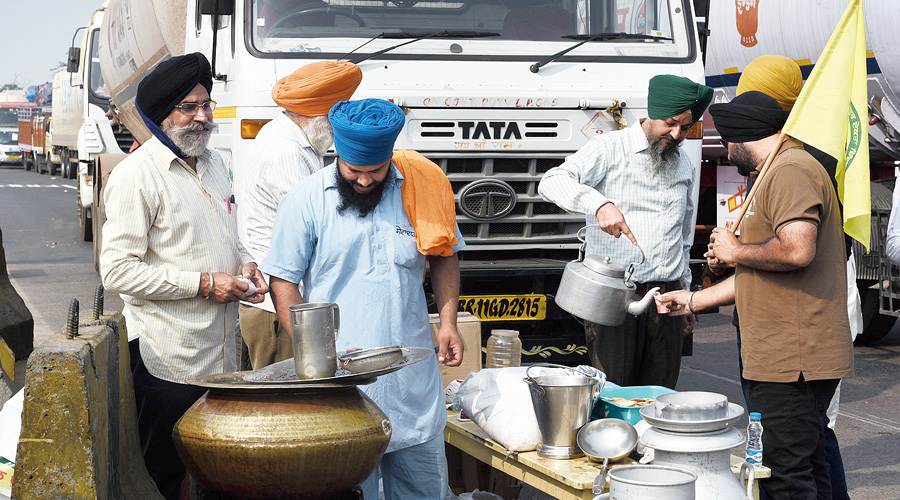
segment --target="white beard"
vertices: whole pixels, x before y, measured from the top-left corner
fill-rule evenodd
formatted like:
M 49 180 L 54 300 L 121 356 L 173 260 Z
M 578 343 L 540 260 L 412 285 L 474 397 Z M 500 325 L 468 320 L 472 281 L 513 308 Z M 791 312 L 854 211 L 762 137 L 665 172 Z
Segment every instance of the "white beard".
M 205 124 L 198 122 L 192 122 L 184 126 L 178 126 L 170 122 L 168 124 L 164 122 L 162 128 L 164 132 L 181 151 L 188 157 L 197 157 L 206 152 L 209 140 L 212 133 L 218 130 L 218 125 L 208 120 Z M 203 129 L 203 134 L 196 134 L 192 133 Z
M 324 155 L 333 144 L 333 130 L 327 116 L 316 116 L 309 119 L 301 128 L 304 132 L 311 147 L 320 155 Z

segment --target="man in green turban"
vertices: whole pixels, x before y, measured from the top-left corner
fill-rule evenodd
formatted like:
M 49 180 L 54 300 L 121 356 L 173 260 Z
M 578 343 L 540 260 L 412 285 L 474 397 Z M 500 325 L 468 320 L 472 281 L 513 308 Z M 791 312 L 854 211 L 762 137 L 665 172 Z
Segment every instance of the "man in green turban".
M 675 75 L 659 75 L 649 81 L 648 118 L 641 119 L 625 129 L 597 135 L 562 164 L 548 171 L 539 183 L 539 194 L 569 212 L 584 213 L 588 225 L 599 226 L 602 232 L 591 227 L 587 232 L 587 253 L 606 256 L 623 265 L 641 260 L 637 249 L 602 233 L 618 238 L 624 234 L 634 245 L 639 245 L 646 257 L 635 269 L 633 279 L 637 287 L 635 300 L 658 289 L 662 292 L 690 288 L 691 274 L 688 264 L 695 218 L 691 197 L 695 181 L 695 165 L 679 146 L 712 100 L 713 89 Z M 640 316 L 628 315 L 623 325 L 600 325 L 585 320 L 586 341 L 592 364 L 606 373 L 610 381 L 620 385 L 661 385 L 674 389 L 680 369 L 683 337 L 692 333 L 695 320 L 693 314 L 676 317 L 652 307 Z

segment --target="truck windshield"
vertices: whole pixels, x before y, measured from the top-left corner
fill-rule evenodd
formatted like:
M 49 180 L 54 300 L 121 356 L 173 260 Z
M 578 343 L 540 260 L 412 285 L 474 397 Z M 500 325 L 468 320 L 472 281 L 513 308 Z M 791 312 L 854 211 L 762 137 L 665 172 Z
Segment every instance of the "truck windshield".
M 286 53 L 298 57 L 339 58 L 352 51 L 356 57 L 371 54 L 397 44 L 396 38 L 403 36 L 411 38 L 443 30 L 474 35 L 455 39 L 450 36 L 431 38 L 391 50 L 378 58 L 409 58 L 416 55 L 433 57 L 502 57 L 506 60 L 528 60 L 553 54 L 572 44 L 572 36 L 602 33 L 623 33 L 631 35 L 650 35 L 657 38 L 630 38 L 606 39 L 586 44 L 568 54 L 565 58 L 630 57 L 686 58 L 693 54 L 686 0 L 299 0 L 251 0 L 247 28 L 253 47 L 264 57 L 283 57 Z
M 99 29 L 92 33 L 91 39 L 90 80 L 90 90 L 92 95 L 104 99 L 108 100 L 110 96 L 109 91 L 102 77 L 100 65 L 99 48 Z
M 0 127 L 17 127 L 17 110 L 14 108 L 0 108 Z
M 7 145 L 18 144 L 18 132 L 0 132 L 0 144 Z

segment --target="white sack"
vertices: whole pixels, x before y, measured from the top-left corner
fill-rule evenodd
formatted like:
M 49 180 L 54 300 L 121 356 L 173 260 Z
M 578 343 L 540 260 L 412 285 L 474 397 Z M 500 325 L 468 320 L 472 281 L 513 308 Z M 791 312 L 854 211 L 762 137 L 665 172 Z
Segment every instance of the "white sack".
M 526 367 L 507 368 L 485 369 L 468 375 L 458 390 L 457 395 L 460 406 L 489 437 L 510 451 L 533 451 L 542 440 L 528 386 L 524 381 Z

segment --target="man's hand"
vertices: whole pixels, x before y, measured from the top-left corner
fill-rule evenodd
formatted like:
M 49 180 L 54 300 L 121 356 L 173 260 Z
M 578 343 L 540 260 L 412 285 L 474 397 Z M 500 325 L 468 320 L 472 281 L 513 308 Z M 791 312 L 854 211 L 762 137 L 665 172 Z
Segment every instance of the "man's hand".
M 259 270 L 255 262 L 249 262 L 242 267 L 241 276 L 251 281 L 256 288 L 255 294 L 244 299 L 248 302 L 253 303 L 261 303 L 264 299 L 264 295 L 270 290 L 262 274 Z M 241 283 L 244 292 L 246 293 L 250 286 L 245 283 Z
M 659 302 L 667 305 L 670 310 L 669 315 L 672 316 L 693 316 L 693 312 L 689 308 L 688 304 L 690 300 L 692 292 L 685 290 L 678 290 L 661 294 L 658 298 Z M 693 329 L 693 323 L 690 328 Z
M 710 240 L 709 252 L 706 253 L 707 261 L 710 262 L 710 258 L 718 260 L 718 267 L 733 265 L 737 264 L 735 252 L 743 245 L 732 232 L 724 228 L 718 227 L 713 230 Z
M 248 284 L 241 281 L 238 278 L 227 273 L 214 272 L 208 273 L 204 271 L 201 275 L 198 293 L 201 296 L 217 303 L 227 303 L 243 301 L 258 303 L 263 301 L 263 294 L 268 291 L 268 287 L 259 275 L 259 281 L 263 286 L 263 293 L 257 292 L 253 297 L 246 297 L 246 292 L 249 288 Z M 253 265 L 253 269 L 257 275 L 259 272 Z M 210 280 L 210 275 L 212 278 L 212 283 Z M 250 278 L 252 282 L 254 278 Z
M 684 315 L 685 323 L 683 334 L 685 338 L 691 335 L 694 329 L 696 322 L 696 318 L 695 314 L 688 314 Z
M 596 215 L 597 220 L 600 227 L 603 231 L 617 238 L 624 234 L 634 245 L 638 244 L 630 229 L 626 223 L 623 215 L 619 209 L 612 203 L 606 203 L 597 210 Z
M 463 359 L 463 346 L 461 338 L 455 325 L 449 326 L 445 326 L 442 324 L 439 330 L 437 338 L 438 340 L 438 362 L 450 367 L 456 366 L 460 365 Z

